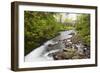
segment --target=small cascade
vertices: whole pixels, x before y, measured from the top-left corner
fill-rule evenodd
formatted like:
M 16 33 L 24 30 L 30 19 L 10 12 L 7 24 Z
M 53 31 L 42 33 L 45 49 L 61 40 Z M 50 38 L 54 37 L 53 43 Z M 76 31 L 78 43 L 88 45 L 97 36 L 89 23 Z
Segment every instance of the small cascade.
M 41 61 L 50 61 L 55 59 L 53 57 L 54 53 L 59 52 L 61 53 L 64 49 L 66 46 L 68 47 L 68 46 L 71 47 L 68 45 L 67 44 L 66 42 L 66 44 L 66 45 L 63 43 L 64 42 L 68 41 L 67 42 L 72 45 L 72 48 L 77 47 L 78 51 L 78 52 L 82 52 L 83 54 L 84 50 L 82 49 L 83 47 L 83 45 L 81 44 L 76 45 L 78 44 L 72 44 L 71 40 L 69 39 L 74 35 L 71 33 L 75 33 L 76 34 L 74 30 L 70 30 L 68 31 L 61 31 L 59 36 L 56 37 L 50 40 L 49 40 L 42 45 L 31 52 L 27 55 L 25 57 L 25 62 Z M 66 48 L 65 51 L 67 51 Z

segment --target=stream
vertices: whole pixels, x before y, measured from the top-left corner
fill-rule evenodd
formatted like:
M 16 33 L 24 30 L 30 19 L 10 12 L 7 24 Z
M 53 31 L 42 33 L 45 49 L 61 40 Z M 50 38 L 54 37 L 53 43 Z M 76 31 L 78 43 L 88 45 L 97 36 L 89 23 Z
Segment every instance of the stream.
M 46 42 L 41 46 L 30 52 L 29 54 L 25 56 L 25 62 L 29 62 L 38 61 L 50 61 L 54 60 L 52 55 L 50 54 L 57 52 L 58 51 L 62 51 L 63 48 L 65 48 L 65 45 L 61 42 L 58 41 L 61 40 L 68 39 L 72 37 L 72 33 L 76 33 L 75 32 L 74 30 L 70 30 L 68 31 L 61 31 L 59 36 L 56 37 L 50 40 L 49 40 Z M 79 45 L 78 45 L 76 46 L 80 48 L 81 51 L 81 49 Z M 70 41 L 69 40 L 69 42 L 70 42 Z M 53 45 L 55 46 L 52 46 Z M 51 47 L 52 47 L 52 48 L 51 49 Z

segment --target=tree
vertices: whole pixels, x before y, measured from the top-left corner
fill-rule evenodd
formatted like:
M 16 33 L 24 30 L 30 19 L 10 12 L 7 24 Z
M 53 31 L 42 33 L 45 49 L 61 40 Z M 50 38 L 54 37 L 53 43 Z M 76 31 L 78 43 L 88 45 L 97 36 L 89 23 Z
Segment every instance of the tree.
M 37 12 L 29 11 L 25 11 L 24 14 L 24 24 L 25 30 L 24 28 L 25 38 L 25 56 L 27 54 L 34 49 L 38 47 L 48 40 L 58 35 L 60 30 L 61 30 L 63 25 L 57 22 L 54 16 L 56 14 L 52 12 Z
M 81 14 L 77 17 L 76 26 L 75 27 L 79 36 L 80 36 L 81 40 L 82 41 L 84 45 L 89 46 L 90 46 L 90 15 L 88 14 Z
M 58 36 L 60 31 L 69 30 L 73 28 L 65 25 L 63 24 L 65 23 L 61 23 L 60 20 L 58 22 L 57 19 L 61 15 L 60 13 L 48 12 L 41 12 L 29 11 L 25 11 L 24 14 L 24 26 L 25 30 L 24 28 L 25 38 L 24 36 L 25 40 L 25 47 L 24 45 L 25 49 L 25 55 L 26 55 L 33 50 L 38 47 L 42 45 L 43 45 L 44 41 L 45 43 L 46 41 L 51 39 L 57 36 L 57 34 Z

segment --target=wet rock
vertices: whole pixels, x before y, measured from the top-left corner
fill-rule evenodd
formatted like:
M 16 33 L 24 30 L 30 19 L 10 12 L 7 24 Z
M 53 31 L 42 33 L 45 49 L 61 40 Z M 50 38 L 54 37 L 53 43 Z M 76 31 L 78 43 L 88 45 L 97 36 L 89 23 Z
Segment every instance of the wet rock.
M 89 57 L 89 54 L 85 55 L 87 54 L 80 52 L 73 48 L 68 49 L 70 48 L 66 48 L 62 50 L 64 51 L 60 52 L 60 51 L 53 54 L 53 56 L 54 60 L 58 60 L 69 59 L 84 59 Z
M 76 50 L 71 48 L 72 49 L 63 49 L 63 51 L 61 53 L 60 51 L 55 53 L 54 54 L 53 56 L 54 60 L 58 60 L 67 59 L 72 59 L 72 58 L 74 55 Z
M 75 35 L 75 33 L 73 32 L 68 35 Z
M 53 53 L 48 54 L 49 57 L 52 57 L 53 55 Z
M 54 54 L 53 55 L 54 60 L 60 60 L 65 59 L 65 56 L 63 52 L 57 52 Z
M 79 59 L 81 57 L 78 55 L 74 56 L 73 55 L 72 59 Z

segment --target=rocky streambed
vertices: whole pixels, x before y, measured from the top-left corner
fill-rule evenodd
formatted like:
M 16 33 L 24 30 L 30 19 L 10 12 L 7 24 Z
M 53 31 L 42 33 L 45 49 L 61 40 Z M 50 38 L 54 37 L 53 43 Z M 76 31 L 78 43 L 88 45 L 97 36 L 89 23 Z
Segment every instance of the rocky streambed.
M 50 53 L 49 51 L 48 56 L 52 57 L 50 56 L 52 56 L 54 60 L 58 60 L 69 59 L 83 59 L 90 58 L 90 49 L 80 43 L 76 44 L 74 44 L 69 40 L 71 39 L 66 39 L 69 41 L 67 42 L 66 40 L 62 40 L 63 42 L 64 45 L 65 43 L 65 48 L 63 48 L 57 51 L 53 52 Z
M 27 55 L 25 57 L 25 61 L 29 62 L 38 61 L 44 61 L 57 60 L 61 60 L 76 59 L 85 59 L 90 58 L 90 47 L 85 46 L 80 40 L 78 36 L 77 37 L 77 33 L 73 30 L 68 30 L 70 31 L 64 31 L 60 32 L 60 35 L 44 43 L 45 44 L 37 48 Z

